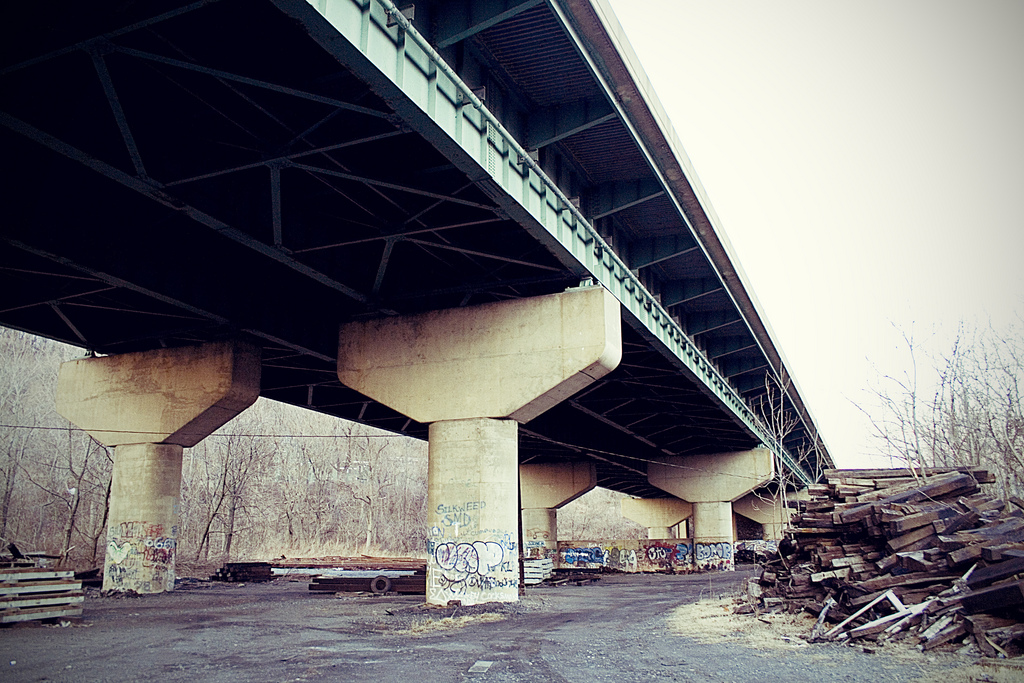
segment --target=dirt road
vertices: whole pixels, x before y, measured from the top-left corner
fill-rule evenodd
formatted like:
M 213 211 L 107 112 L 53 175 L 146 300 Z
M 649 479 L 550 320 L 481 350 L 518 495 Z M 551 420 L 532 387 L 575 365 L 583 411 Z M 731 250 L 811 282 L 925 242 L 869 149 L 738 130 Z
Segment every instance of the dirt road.
M 0 630 L 0 681 L 393 681 L 419 683 L 459 681 L 620 683 L 633 681 L 750 682 L 784 681 L 788 683 L 911 681 L 948 670 L 950 663 L 941 657 L 912 662 L 835 645 L 771 648 L 731 642 L 705 644 L 673 632 L 668 617 L 679 606 L 711 596 L 734 594 L 749 573 L 738 572 L 694 576 L 612 575 L 591 586 L 536 587 L 518 604 L 445 610 L 424 608 L 422 596 L 346 597 L 309 592 L 305 582 L 280 579 L 268 584 L 185 584 L 173 593 L 134 598 L 88 598 L 82 621 L 64 628 L 33 623 Z

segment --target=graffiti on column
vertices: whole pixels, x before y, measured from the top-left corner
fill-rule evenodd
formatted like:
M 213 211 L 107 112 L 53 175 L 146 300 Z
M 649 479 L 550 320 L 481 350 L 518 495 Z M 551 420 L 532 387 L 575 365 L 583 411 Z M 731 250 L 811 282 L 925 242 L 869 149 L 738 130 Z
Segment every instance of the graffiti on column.
M 716 542 L 714 543 L 696 543 L 695 547 L 696 563 L 698 568 L 704 570 L 728 570 L 733 568 L 733 547 L 731 543 L 727 542 Z
M 454 536 L 459 535 L 460 530 L 464 532 L 478 527 L 478 518 L 477 511 L 484 509 L 486 505 L 486 501 L 468 501 L 450 505 L 442 504 L 437 505 L 435 512 L 438 518 L 437 526 L 443 529 L 451 531 Z
M 461 600 L 466 604 L 476 604 L 482 602 L 515 600 L 518 594 L 519 582 L 518 555 L 518 540 L 512 533 L 498 529 L 480 529 L 477 512 L 486 506 L 485 501 L 471 501 L 454 504 L 438 504 L 435 510 L 434 525 L 430 528 L 428 541 L 429 563 L 428 600 L 438 605 L 453 600 Z
M 534 540 L 524 540 L 524 559 L 546 559 L 557 560 L 557 550 L 556 543 L 552 541 Z
M 105 571 L 106 580 L 105 588 L 116 590 L 131 590 L 142 593 L 148 593 L 173 590 L 176 543 L 176 529 L 172 528 L 170 534 L 166 534 L 163 524 L 154 524 L 138 521 L 133 521 L 112 525 L 108 531 Z
M 604 568 L 627 572 L 685 572 L 694 570 L 693 543 L 684 539 L 669 539 L 665 540 L 622 540 L 593 542 L 583 541 L 558 541 L 557 564 L 563 568 Z
M 565 564 L 571 566 L 586 566 L 590 565 L 605 566 L 607 562 L 607 551 L 597 545 L 590 547 L 567 547 L 561 550 L 562 559 Z

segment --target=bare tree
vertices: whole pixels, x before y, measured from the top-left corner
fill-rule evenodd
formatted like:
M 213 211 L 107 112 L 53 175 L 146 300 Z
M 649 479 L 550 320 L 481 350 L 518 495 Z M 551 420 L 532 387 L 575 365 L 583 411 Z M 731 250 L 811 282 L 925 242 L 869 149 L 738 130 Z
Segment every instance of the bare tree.
M 1021 393 L 1024 376 L 1024 327 L 1019 322 L 1003 330 L 971 330 L 962 325 L 948 351 L 923 355 L 910 336 L 903 334 L 912 367 L 901 377 L 884 376 L 876 391 L 876 411 L 861 407 L 871 418 L 880 449 L 896 463 L 915 471 L 924 466 L 980 466 L 988 468 L 996 475 L 998 488 L 1003 496 L 1020 495 L 1024 492 L 1024 416 L 1021 405 Z M 921 354 L 931 365 L 931 377 L 918 378 L 917 367 Z
M 558 538 L 562 540 L 583 540 L 588 541 L 642 539 L 647 537 L 646 528 L 622 516 L 621 509 L 621 500 L 630 496 L 625 494 L 598 487 L 560 508 L 557 515 Z
M 775 462 L 775 472 L 774 485 L 760 488 L 758 496 L 763 504 L 775 508 L 779 518 L 789 518 L 783 513 L 789 509 L 788 498 L 790 491 L 804 488 L 792 468 L 797 467 L 809 471 L 814 479 L 818 480 L 822 473 L 821 443 L 815 433 L 809 445 L 798 450 L 788 449 L 790 463 L 786 463 L 782 456 L 785 440 L 800 425 L 800 417 L 793 410 L 787 409 L 787 398 L 791 390 L 792 380 L 784 370 L 780 376 L 769 372 L 765 377 L 765 391 L 753 405 L 754 411 L 772 443 L 767 445 L 771 448 Z M 764 495 L 769 492 L 775 495 Z

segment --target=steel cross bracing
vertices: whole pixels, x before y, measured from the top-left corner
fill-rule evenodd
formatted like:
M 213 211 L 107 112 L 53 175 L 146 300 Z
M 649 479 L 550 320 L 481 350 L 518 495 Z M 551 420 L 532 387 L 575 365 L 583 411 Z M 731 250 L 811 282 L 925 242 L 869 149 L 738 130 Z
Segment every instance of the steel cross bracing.
M 597 458 L 601 484 L 640 495 L 656 495 L 645 482 L 643 461 L 664 455 L 744 448 L 768 439 L 732 382 L 762 382 L 767 363 L 750 354 L 758 345 L 747 336 L 708 334 L 701 349 L 672 319 L 667 306 L 688 305 L 690 330 L 731 329 L 739 316 L 697 311 L 707 297 L 721 296 L 721 281 L 703 276 L 664 284 L 656 300 L 635 273 L 703 250 L 690 234 L 672 234 L 634 245 L 628 267 L 580 210 L 484 104 L 392 5 L 373 1 L 244 3 L 225 0 L 87 12 L 72 5 L 54 10 L 67 24 L 45 33 L 15 15 L 0 45 L 0 141 L 9 160 L 3 183 L 10 218 L 0 230 L 0 323 L 108 353 L 245 334 L 264 341 L 264 395 L 420 437 L 424 428 L 338 384 L 333 368 L 336 325 L 357 316 L 394 314 L 559 291 L 589 278 L 599 280 L 624 302 L 624 363 L 613 375 L 523 428 L 523 458 Z M 623 114 L 610 103 L 594 99 L 548 109 L 535 117 L 531 144 L 574 145 Z M 646 179 L 607 181 L 586 193 L 591 221 L 608 221 L 668 204 L 665 187 Z M 471 21 L 447 21 L 448 45 L 503 29 L 503 20 L 530 21 L 549 4 L 492 2 Z

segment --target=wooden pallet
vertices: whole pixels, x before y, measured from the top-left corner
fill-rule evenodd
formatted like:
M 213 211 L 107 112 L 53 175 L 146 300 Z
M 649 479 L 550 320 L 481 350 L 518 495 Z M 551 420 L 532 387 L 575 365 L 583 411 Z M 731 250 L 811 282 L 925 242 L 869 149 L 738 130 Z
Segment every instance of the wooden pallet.
M 524 561 L 524 583 L 527 585 L 536 585 L 551 578 L 554 570 L 554 565 L 552 559 L 533 559 Z
M 74 580 L 72 571 L 54 571 L 36 567 L 28 568 L 0 569 L 0 624 L 82 615 L 84 599 L 81 581 Z

